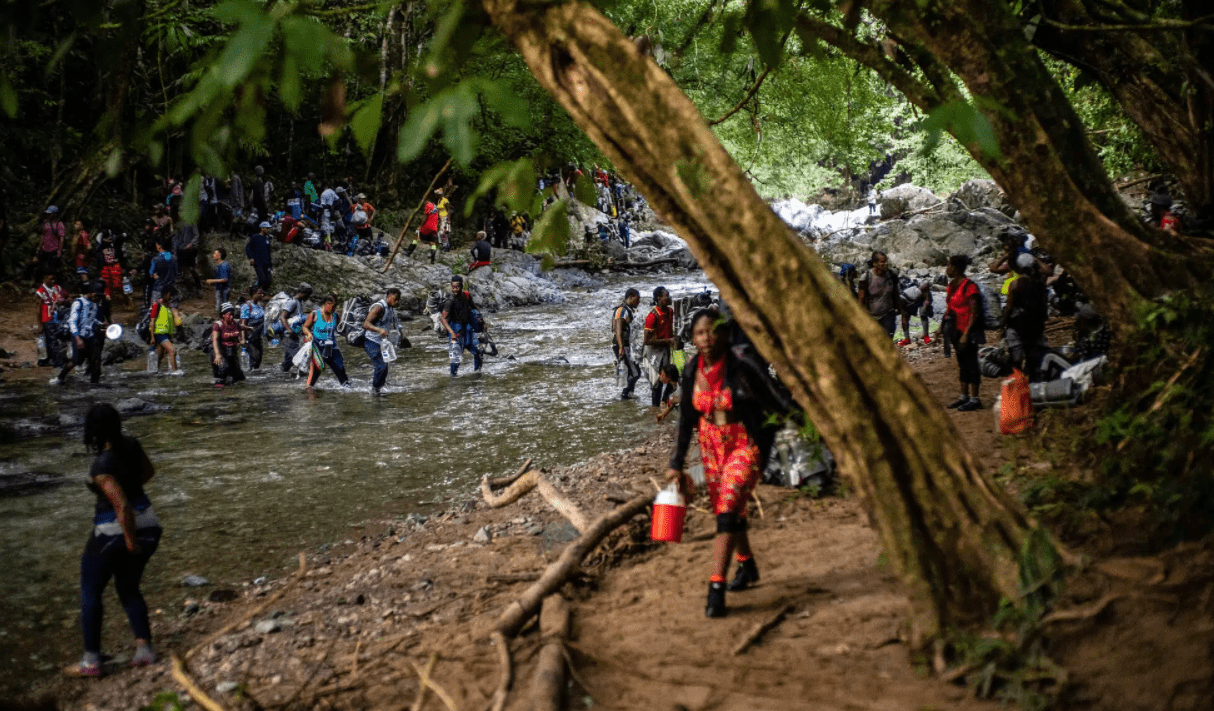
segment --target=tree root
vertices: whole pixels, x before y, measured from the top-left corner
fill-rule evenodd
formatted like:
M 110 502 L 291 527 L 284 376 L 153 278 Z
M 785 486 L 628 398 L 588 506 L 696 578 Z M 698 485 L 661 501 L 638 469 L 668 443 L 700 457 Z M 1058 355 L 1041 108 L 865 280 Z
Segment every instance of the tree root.
M 584 514 L 578 506 L 562 492 L 544 478 L 540 470 L 533 469 L 515 479 L 501 494 L 494 494 L 488 476 L 482 479 L 481 490 L 485 503 L 492 508 L 500 508 L 515 502 L 532 489 L 536 489 L 549 505 L 568 520 L 582 534 L 590 527 Z
M 184 687 L 189 696 L 201 707 L 207 711 L 224 711 L 223 707 L 202 691 L 189 675 L 184 662 L 176 653 L 171 654 L 172 674 L 173 678 Z
M 499 661 L 500 671 L 498 686 L 493 696 L 490 711 L 502 711 L 509 691 L 513 681 L 513 667 L 508 642 L 504 634 L 499 631 L 494 631 L 490 636 L 497 648 Z
M 527 472 L 533 460 L 532 458 L 527 458 L 514 474 L 510 476 L 498 478 L 489 478 L 488 482 L 491 489 L 496 489 L 508 486 L 514 482 Z
M 304 577 L 306 570 L 306 560 L 305 553 L 301 551 L 299 555 L 299 568 L 295 576 L 285 585 L 259 605 L 247 613 L 241 618 L 222 627 L 186 652 L 185 659 L 189 660 L 199 651 L 208 646 L 237 627 L 247 622 L 257 615 L 261 613 L 279 600 L 299 582 Z
M 576 540 L 567 545 L 556 562 L 549 566 L 539 580 L 527 589 L 519 599 L 511 603 L 499 618 L 496 629 L 505 635 L 514 636 L 528 619 L 539 610 L 543 598 L 555 592 L 579 566 L 580 562 L 614 529 L 643 511 L 651 503 L 648 494 L 637 497 L 600 518 Z
M 564 642 L 568 634 L 569 622 L 569 610 L 567 602 L 557 593 L 543 599 L 540 621 L 540 629 L 544 642 L 534 674 L 530 693 L 531 699 L 529 708 L 539 711 L 557 711 L 563 707 L 561 702 L 565 683 L 565 665 Z
M 748 647 L 755 643 L 768 631 L 772 629 L 780 623 L 795 607 L 791 604 L 786 604 L 771 617 L 755 626 L 747 636 L 732 650 L 732 654 L 736 656 L 740 655 L 748 649 Z

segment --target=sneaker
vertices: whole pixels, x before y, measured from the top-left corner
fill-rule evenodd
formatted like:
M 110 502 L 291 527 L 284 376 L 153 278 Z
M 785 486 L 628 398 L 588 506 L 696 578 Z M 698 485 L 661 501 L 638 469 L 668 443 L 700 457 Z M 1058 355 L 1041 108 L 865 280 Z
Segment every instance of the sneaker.
M 727 590 L 731 592 L 735 592 L 744 590 L 754 583 L 759 582 L 759 573 L 753 557 L 743 562 L 739 563 L 734 579 L 727 585 Z
M 721 582 L 711 582 L 709 588 L 705 612 L 707 617 L 718 618 L 726 615 L 725 595 L 726 589 L 725 583 Z
M 929 345 L 933 342 L 931 337 L 926 335 L 923 338 L 923 342 L 925 345 Z
M 63 385 L 64 381 L 58 376 L 54 376 L 49 380 L 49 384 L 53 386 Z
M 956 409 L 969 402 L 970 397 L 966 395 L 961 395 L 958 399 L 947 405 L 947 409 Z
M 896 343 L 897 346 L 902 347 L 910 345 L 913 342 L 908 338 L 904 338 Z
M 982 409 L 983 406 L 979 398 L 975 397 L 971 397 L 963 404 L 959 405 L 956 409 L 959 411 L 972 411 Z

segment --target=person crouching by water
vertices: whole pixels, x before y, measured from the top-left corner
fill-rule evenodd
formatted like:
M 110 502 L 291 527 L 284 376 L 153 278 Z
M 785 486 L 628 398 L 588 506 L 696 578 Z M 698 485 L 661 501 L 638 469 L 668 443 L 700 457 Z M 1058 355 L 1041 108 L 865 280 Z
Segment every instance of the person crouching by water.
M 680 412 L 676 445 L 665 476 L 668 481 L 678 481 L 685 495 L 691 494 L 692 480 L 682 472 L 693 429 L 698 427 L 703 466 L 711 507 L 717 520 L 717 535 L 714 543 L 713 566 L 705 611 L 708 618 L 726 615 L 725 591 L 743 591 L 760 578 L 747 535 L 747 504 L 765 466 L 779 426 L 769 415 L 786 413 L 789 406 L 771 389 L 766 378 L 751 362 L 738 358 L 730 348 L 730 323 L 715 309 L 703 309 L 693 317 L 693 339 L 697 352 L 685 366 L 680 385 L 685 396 Z M 734 580 L 725 587 L 730 555 L 736 550 L 739 565 Z
M 221 319 L 213 324 L 211 337 L 212 347 L 212 364 L 215 387 L 223 387 L 228 380 L 233 384 L 246 380 L 240 362 L 240 350 L 245 344 L 244 331 L 235 317 L 236 309 L 234 305 L 225 302 L 220 306 Z
M 146 666 L 155 662 L 147 605 L 139 589 L 145 567 L 158 546 L 163 531 L 143 488 L 154 475 L 154 467 L 136 438 L 123 435 L 120 415 L 110 404 L 100 403 L 89 408 L 84 421 L 84 444 L 96 454 L 88 476 L 87 486 L 96 497 L 94 527 L 81 559 L 82 622 L 84 652 L 81 662 L 66 669 L 68 675 L 95 677 L 101 675 L 102 595 L 111 577 L 135 639 L 136 649 L 131 666 Z
M 482 355 L 477 336 L 472 327 L 473 320 L 472 311 L 475 307 L 470 295 L 464 288 L 463 277 L 454 274 L 451 278 L 451 296 L 445 304 L 440 317 L 440 322 L 450 335 L 449 350 L 450 376 L 456 377 L 462 358 L 462 351 L 466 349 L 472 352 L 474 359 L 474 372 L 479 372 L 482 367 Z
M 339 318 L 336 309 L 337 298 L 334 293 L 324 296 L 321 308 L 309 315 L 302 328 L 306 339 L 311 341 L 313 355 L 309 359 L 309 371 L 307 387 L 312 388 L 318 380 L 326 364 L 331 369 L 342 387 L 348 386 L 349 380 L 344 368 L 344 362 L 341 351 L 336 341 L 335 332 Z M 317 353 L 323 364 L 317 364 Z
M 385 298 L 372 305 L 363 324 L 366 333 L 364 348 L 374 367 L 372 383 L 372 395 L 379 395 L 386 382 L 389 368 L 383 357 L 382 347 L 389 337 L 390 332 L 400 330 L 395 308 L 399 302 L 401 294 L 400 289 L 393 287 L 386 290 Z

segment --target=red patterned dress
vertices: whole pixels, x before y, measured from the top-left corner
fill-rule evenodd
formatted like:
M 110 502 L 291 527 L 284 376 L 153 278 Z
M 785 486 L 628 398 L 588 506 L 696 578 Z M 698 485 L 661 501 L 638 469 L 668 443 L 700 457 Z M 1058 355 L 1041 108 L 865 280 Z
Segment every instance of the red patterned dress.
M 704 414 L 699 421 L 699 441 L 706 482 L 714 514 L 735 513 L 744 519 L 747 514 L 747 503 L 760 477 L 759 465 L 760 455 L 759 449 L 741 422 L 715 424 L 713 416 L 716 412 L 729 412 L 733 410 L 732 393 L 724 381 L 724 358 L 711 367 L 705 367 L 701 361 L 700 374 L 704 376 L 704 384 L 698 380 L 693 394 L 693 407 Z

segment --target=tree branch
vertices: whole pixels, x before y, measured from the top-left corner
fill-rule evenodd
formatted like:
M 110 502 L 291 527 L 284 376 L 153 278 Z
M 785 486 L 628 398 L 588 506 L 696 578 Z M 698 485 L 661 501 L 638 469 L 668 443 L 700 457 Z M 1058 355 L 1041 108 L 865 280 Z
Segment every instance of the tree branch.
M 714 126 L 723 122 L 741 110 L 757 93 L 766 77 L 771 73 L 772 67 L 768 66 L 764 71 L 756 80 L 740 102 L 722 116 L 714 120 L 708 122 L 708 126 Z
M 1122 32 L 1145 31 L 1149 32 L 1164 31 L 1177 31 L 1195 29 L 1214 31 L 1214 24 L 1210 24 L 1214 19 L 1214 15 L 1208 15 L 1191 21 L 1160 19 L 1151 23 L 1137 24 L 1105 25 L 1079 25 L 1065 24 L 1042 16 L 1041 21 L 1045 24 L 1061 31 L 1074 32 Z

